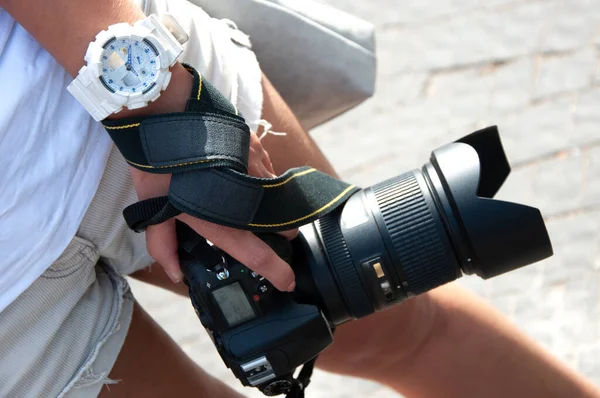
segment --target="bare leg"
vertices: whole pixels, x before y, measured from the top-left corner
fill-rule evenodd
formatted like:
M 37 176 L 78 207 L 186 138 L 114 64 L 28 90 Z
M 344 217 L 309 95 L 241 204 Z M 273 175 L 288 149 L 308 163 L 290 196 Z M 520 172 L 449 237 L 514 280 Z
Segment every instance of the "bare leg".
M 449 284 L 388 310 L 342 326 L 335 333 L 336 342 L 319 358 L 318 365 L 329 371 L 373 379 L 389 386 L 409 397 L 528 397 L 560 398 L 565 397 L 600 397 L 600 390 L 545 351 L 521 332 L 493 308 L 454 284 Z
M 331 175 L 335 176 L 336 174 L 332 166 L 312 139 L 302 127 L 292 112 L 264 75 L 262 83 L 264 96 L 263 111 L 263 118 L 272 123 L 274 131 L 286 132 L 287 136 L 277 136 L 267 135 L 262 141 L 263 145 L 269 154 L 275 170 L 278 175 L 291 168 L 309 165 Z
M 100 397 L 116 398 L 123 397 L 143 397 L 147 398 L 160 397 L 240 398 L 244 397 L 200 369 L 146 312 L 136 303 L 134 309 L 132 320 L 128 334 L 118 359 L 110 375 L 111 379 L 121 380 L 117 383 L 103 388 Z

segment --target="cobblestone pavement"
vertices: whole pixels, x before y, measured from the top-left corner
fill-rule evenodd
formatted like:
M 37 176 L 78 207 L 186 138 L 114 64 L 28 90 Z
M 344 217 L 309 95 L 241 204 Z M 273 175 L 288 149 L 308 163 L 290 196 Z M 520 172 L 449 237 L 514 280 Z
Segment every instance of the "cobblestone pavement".
M 486 282 L 473 278 L 463 278 L 460 283 L 490 302 L 526 332 L 555 355 L 596 382 L 600 383 L 600 197 L 600 0 L 376 0 L 329 0 L 332 4 L 374 22 L 378 28 L 378 88 L 375 97 L 353 111 L 314 131 L 314 136 L 343 177 L 364 187 L 423 164 L 432 150 L 478 128 L 494 124 L 499 126 L 513 171 L 499 197 L 540 207 L 546 218 L 556 254 L 550 259 Z M 235 387 L 239 384 L 226 370 L 186 301 L 140 284 L 134 284 L 134 291 L 142 303 L 192 356 L 209 371 Z M 390 391 L 375 384 L 319 372 L 315 377 L 309 396 L 317 398 L 332 397 L 399 397 Z

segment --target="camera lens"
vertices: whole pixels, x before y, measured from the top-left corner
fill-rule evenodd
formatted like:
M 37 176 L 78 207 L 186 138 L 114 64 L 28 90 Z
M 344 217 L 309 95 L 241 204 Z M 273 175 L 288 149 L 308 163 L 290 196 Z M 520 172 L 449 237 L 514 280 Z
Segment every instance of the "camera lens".
M 317 304 L 323 309 L 331 323 L 338 324 L 381 310 L 456 279 L 463 274 L 476 274 L 483 278 L 489 278 L 534 262 L 552 255 L 551 244 L 539 209 L 492 199 L 510 172 L 510 168 L 502 147 L 497 129 L 493 127 L 472 134 L 433 152 L 430 161 L 420 170 L 414 170 L 355 193 L 342 208 L 301 229 L 301 235 L 294 253 L 305 253 L 295 259 L 294 265 L 298 279 L 298 300 Z

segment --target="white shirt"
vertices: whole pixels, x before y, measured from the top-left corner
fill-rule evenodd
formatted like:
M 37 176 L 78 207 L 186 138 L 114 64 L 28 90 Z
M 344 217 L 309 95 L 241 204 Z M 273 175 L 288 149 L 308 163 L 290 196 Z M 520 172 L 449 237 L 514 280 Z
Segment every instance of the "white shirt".
M 18 24 L 0 7 L 0 312 L 4 309 L 56 260 L 72 239 L 98 187 L 111 147 L 110 139 L 100 123 L 95 122 L 65 89 L 72 79 L 62 67 Z

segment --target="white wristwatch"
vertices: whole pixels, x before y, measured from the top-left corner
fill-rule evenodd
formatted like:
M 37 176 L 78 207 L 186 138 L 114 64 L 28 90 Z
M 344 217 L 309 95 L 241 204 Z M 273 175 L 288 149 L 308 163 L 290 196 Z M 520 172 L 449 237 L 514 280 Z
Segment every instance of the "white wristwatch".
M 171 77 L 169 67 L 173 65 L 184 49 L 182 45 L 188 40 L 188 35 L 174 18 L 168 14 L 157 16 L 153 14 L 133 25 L 122 23 L 112 25 L 106 30 L 99 33 L 94 41 L 90 43 L 85 56 L 86 66 L 82 67 L 77 76 L 66 88 L 98 122 L 112 113 L 118 112 L 124 107 L 134 109 L 146 106 L 148 102 L 156 100 L 167 86 Z

